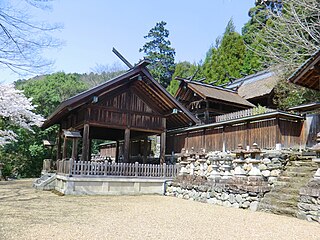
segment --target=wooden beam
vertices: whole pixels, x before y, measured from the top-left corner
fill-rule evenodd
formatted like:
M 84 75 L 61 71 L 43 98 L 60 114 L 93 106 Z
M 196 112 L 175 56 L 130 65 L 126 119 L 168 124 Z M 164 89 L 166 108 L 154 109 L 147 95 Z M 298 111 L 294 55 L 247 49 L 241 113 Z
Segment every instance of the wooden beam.
M 246 123 L 246 144 L 245 142 L 246 146 L 243 147 L 250 146 L 250 123 L 248 120 Z M 239 144 L 238 142 L 237 144 Z
M 118 162 L 119 158 L 119 142 L 117 139 L 116 143 L 116 147 L 115 158 L 115 162 L 119 163 Z
M 275 121 L 276 123 L 276 144 L 279 143 L 281 143 L 281 135 L 280 124 L 280 120 L 278 116 Z
M 90 128 L 89 124 L 85 123 L 87 124 L 84 124 L 83 135 L 82 152 L 82 159 L 83 161 L 87 161 L 89 160 L 90 150 L 90 140 L 89 138 Z
M 56 160 L 62 159 L 61 148 L 61 134 L 62 132 L 61 125 L 60 125 L 57 136 L 57 147 Z
M 72 158 L 73 160 L 77 160 L 78 150 L 77 152 L 78 147 L 77 149 L 78 145 L 77 147 L 78 143 L 78 139 L 76 138 L 73 139 L 72 152 Z
M 62 159 L 66 159 L 67 157 L 67 139 L 68 138 L 64 137 L 62 153 Z
M 148 138 L 146 135 L 143 139 L 143 147 L 142 145 L 143 149 L 143 162 L 144 164 L 147 163 L 148 146 Z
M 164 130 L 161 134 L 160 139 L 160 164 L 166 163 L 165 162 L 165 154 L 166 138 L 166 118 L 163 118 L 162 121 L 162 123 Z
M 125 130 L 124 146 L 124 162 L 129 162 L 130 158 L 129 160 L 130 155 L 129 157 L 130 149 L 130 130 L 131 129 L 127 128 Z

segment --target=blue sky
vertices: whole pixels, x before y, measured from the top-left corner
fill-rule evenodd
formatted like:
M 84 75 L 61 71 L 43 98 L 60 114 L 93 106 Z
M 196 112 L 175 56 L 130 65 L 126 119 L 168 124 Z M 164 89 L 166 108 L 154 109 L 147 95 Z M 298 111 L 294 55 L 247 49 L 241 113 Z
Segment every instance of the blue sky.
M 230 18 L 233 18 L 237 31 L 241 33 L 241 28 L 248 20 L 248 10 L 254 6 L 254 0 L 199 0 L 195 1 L 187 0 L 182 1 L 176 0 L 149 1 L 145 0 L 119 0 L 115 1 L 103 0 L 79 0 L 75 1 L 67 0 L 55 0 L 51 11 L 41 12 L 36 10 L 33 14 L 37 20 L 52 23 L 56 22 L 63 24 L 64 28 L 53 35 L 65 43 L 57 50 L 51 50 L 44 53 L 46 57 L 56 61 L 50 72 L 62 71 L 83 73 L 91 71 L 97 64 L 106 65 L 111 65 L 115 62 L 119 62 L 118 58 L 111 52 L 113 46 L 119 51 L 132 63 L 138 62 L 144 55 L 138 52 L 146 40 L 143 38 L 158 21 L 167 21 L 167 28 L 170 32 L 169 38 L 173 47 L 176 51 L 176 62 L 183 61 L 198 62 L 204 58 L 207 51 L 218 36 L 223 34 L 226 25 Z M 12 74 L 1 68 L 2 74 L 0 81 L 15 81 L 19 76 Z

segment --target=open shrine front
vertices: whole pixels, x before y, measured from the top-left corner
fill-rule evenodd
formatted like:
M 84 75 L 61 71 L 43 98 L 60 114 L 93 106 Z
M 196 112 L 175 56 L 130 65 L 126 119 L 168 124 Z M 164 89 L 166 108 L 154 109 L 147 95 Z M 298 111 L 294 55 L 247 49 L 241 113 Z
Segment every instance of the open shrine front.
M 117 163 L 132 163 L 136 162 L 146 164 L 150 163 L 155 164 L 163 163 L 165 143 L 163 141 L 165 133 L 150 132 L 146 132 L 127 129 L 113 129 L 90 126 L 88 125 L 78 131 L 72 131 L 62 130 L 62 140 L 59 147 L 57 159 L 67 159 L 71 158 L 76 161 L 80 160 L 87 161 L 103 161 L 108 160 Z M 94 154 L 92 150 L 93 140 L 103 140 L 111 142 L 103 145 L 113 149 L 107 154 Z M 159 142 L 160 146 L 158 154 L 154 155 L 154 151 L 157 146 L 157 142 Z M 158 138 L 161 141 L 157 141 Z
M 158 136 L 160 144 L 159 159 L 157 163 L 164 164 L 165 156 L 166 134 L 167 130 L 189 126 L 199 122 L 185 107 L 174 98 L 157 82 L 152 77 L 146 67 L 148 62 L 142 61 L 125 73 L 115 78 L 77 95 L 61 103 L 52 115 L 43 124 L 42 128 L 47 128 L 55 124 L 60 124 L 60 129 L 58 134 L 57 149 L 57 160 L 69 160 L 87 162 L 94 159 L 91 158 L 93 139 L 114 141 L 116 146 L 115 151 L 115 163 L 130 163 L 134 162 L 143 163 L 148 163 L 148 156 L 151 154 L 148 137 L 153 136 Z M 64 135 L 68 132 L 78 135 L 77 137 Z M 70 139 L 72 139 L 72 152 L 70 155 Z

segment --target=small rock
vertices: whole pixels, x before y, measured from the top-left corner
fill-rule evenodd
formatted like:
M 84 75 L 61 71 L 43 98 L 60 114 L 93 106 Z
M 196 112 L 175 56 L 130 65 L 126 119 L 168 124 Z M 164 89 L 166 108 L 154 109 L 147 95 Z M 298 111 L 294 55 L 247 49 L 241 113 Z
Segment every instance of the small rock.
M 245 194 L 241 194 L 242 198 L 246 198 L 250 195 L 247 193 L 243 193 Z
M 224 207 L 231 207 L 232 204 L 228 201 L 224 201 L 223 204 Z
M 273 183 L 277 181 L 277 177 L 269 177 L 268 179 L 268 183 L 272 184 Z
M 248 201 L 246 201 L 242 203 L 241 207 L 244 208 L 248 208 L 250 206 L 250 202 Z
M 229 194 L 229 198 L 228 199 L 231 204 L 235 203 L 236 201 L 235 195 L 233 194 Z
M 274 170 L 272 170 L 270 174 L 271 177 L 278 177 L 280 175 L 281 171 L 282 170 L 276 169 Z
M 243 198 L 242 195 L 238 194 L 236 196 L 236 200 L 238 203 L 242 203 L 243 202 Z
M 207 199 L 207 194 L 208 193 L 204 192 L 202 193 L 201 194 L 201 198 L 203 199 Z
M 211 199 L 207 199 L 207 203 L 212 204 L 216 204 L 217 200 L 216 198 L 209 198 Z
M 223 203 L 221 200 L 218 200 L 217 199 L 216 204 L 222 206 L 222 202 Z
M 239 206 L 239 203 L 233 203 L 232 206 L 234 208 L 239 208 L 240 204 Z
M 191 197 L 187 194 L 182 197 L 187 200 Z
M 262 160 L 263 164 L 267 164 L 271 163 L 271 160 L 269 158 L 265 158 Z
M 257 211 L 258 206 L 259 202 L 258 201 L 254 201 L 250 203 L 250 207 L 249 207 L 251 211 Z
M 266 170 L 267 170 L 267 166 L 264 164 L 259 164 L 259 168 L 261 171 Z
M 264 177 L 270 177 L 271 172 L 269 170 L 265 170 L 261 172 Z
M 209 199 L 210 197 L 210 192 L 207 192 L 206 194 L 206 198 Z
M 221 200 L 225 201 L 226 200 L 230 197 L 229 196 L 227 193 L 222 193 L 221 198 Z

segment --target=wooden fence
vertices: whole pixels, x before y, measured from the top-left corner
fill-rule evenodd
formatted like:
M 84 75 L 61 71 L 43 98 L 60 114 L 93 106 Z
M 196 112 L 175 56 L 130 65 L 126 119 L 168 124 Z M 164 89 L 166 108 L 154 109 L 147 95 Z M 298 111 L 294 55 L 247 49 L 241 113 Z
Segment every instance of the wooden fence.
M 213 122 L 220 122 L 237 119 L 247 117 L 256 115 L 260 114 L 257 108 L 250 108 L 252 109 L 248 109 L 235 112 L 230 113 L 217 116 L 215 116 L 215 121 Z M 276 110 L 272 109 L 265 108 L 264 110 L 263 108 L 263 113 L 266 113 L 273 112 Z
M 117 176 L 138 177 L 173 178 L 177 176 L 179 172 L 179 164 L 172 165 L 168 165 L 164 164 L 163 165 L 153 164 L 139 164 L 138 162 L 132 163 L 111 163 L 106 161 L 102 162 L 88 161 L 74 161 L 72 159 L 68 160 L 57 160 L 57 174 L 65 174 L 73 176 Z

